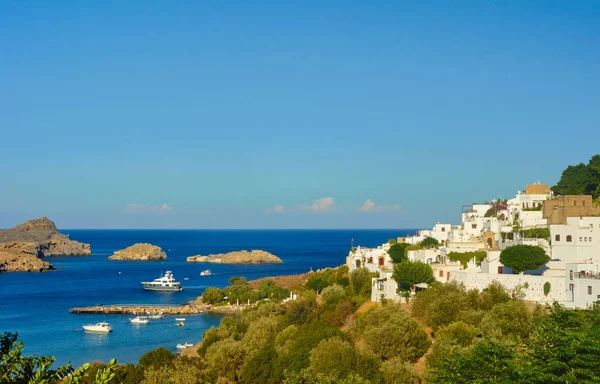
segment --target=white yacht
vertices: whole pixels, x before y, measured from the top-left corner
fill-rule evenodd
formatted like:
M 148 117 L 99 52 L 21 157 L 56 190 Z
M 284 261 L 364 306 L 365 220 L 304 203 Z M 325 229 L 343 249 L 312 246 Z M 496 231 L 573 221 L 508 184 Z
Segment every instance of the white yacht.
M 205 270 L 201 272 L 200 271 L 200 276 L 208 276 L 212 274 L 211 270 L 210 269 L 206 269 L 208 270 Z
M 193 345 L 192 343 L 187 343 L 187 341 L 184 345 L 189 348 L 190 347 L 194 346 Z
M 130 322 L 133 324 L 146 324 L 150 321 L 149 320 L 147 316 L 138 316 L 130 320 Z
M 112 327 L 108 324 L 110 323 L 103 322 L 95 324 L 85 325 L 83 327 L 84 330 L 89 332 L 104 333 L 108 333 L 112 331 Z
M 163 312 L 151 315 L 147 316 L 151 319 L 159 319 L 163 318 L 163 313 L 161 313 Z
M 188 347 L 184 344 L 177 344 L 176 347 L 178 349 L 185 349 Z
M 151 282 L 141 282 L 145 290 L 166 291 L 182 291 L 183 289 L 180 284 L 180 283 L 175 280 L 171 271 L 167 271 L 164 276 L 154 280 Z

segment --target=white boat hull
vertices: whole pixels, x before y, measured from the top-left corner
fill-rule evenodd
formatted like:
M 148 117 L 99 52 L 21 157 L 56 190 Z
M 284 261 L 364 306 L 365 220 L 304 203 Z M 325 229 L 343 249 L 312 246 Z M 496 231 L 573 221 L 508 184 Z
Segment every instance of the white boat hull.
M 176 292 L 181 291 L 184 289 L 180 286 L 168 286 L 154 285 L 151 283 L 142 283 L 144 290 L 161 291 Z

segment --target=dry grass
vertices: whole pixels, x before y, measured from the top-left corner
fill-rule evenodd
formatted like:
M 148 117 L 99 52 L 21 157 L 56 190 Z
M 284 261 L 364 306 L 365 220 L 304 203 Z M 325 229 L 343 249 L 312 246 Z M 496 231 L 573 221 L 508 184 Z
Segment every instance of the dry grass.
M 308 280 L 310 273 L 304 274 L 292 275 L 269 277 L 265 278 L 256 280 L 249 281 L 249 284 L 252 289 L 257 289 L 261 281 L 265 279 L 269 279 L 274 280 L 277 285 L 281 287 L 289 289 L 295 286 L 304 286 Z

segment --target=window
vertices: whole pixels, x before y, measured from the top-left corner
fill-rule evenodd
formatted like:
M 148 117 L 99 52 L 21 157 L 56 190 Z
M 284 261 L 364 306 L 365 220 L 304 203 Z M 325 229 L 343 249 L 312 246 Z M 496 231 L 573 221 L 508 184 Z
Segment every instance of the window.
M 573 291 L 574 287 L 574 284 L 569 284 L 569 291 Z
M 444 273 L 443 269 L 442 271 L 441 269 L 439 272 L 439 277 L 443 277 Z
M 384 266 L 385 262 L 384 258 L 382 257 L 380 257 L 379 260 L 379 266 Z
M 592 295 L 592 286 L 588 286 L 587 289 L 588 295 Z
M 373 258 L 371 257 L 368 258 L 368 263 L 373 263 Z
M 377 280 L 377 289 L 381 291 L 383 291 L 384 290 L 384 286 L 385 282 L 384 280 Z
M 571 235 L 567 235 L 566 238 L 566 242 L 572 242 L 572 237 Z
M 477 228 L 477 224 L 472 224 L 472 229 L 476 229 Z
M 570 273 L 570 280 L 573 280 L 573 270 L 571 270 Z
M 584 242 L 587 242 L 587 237 L 584 237 Z
M 558 241 L 556 242 L 560 241 L 560 235 L 558 234 L 556 235 L 555 236 L 555 241 Z
M 573 200 L 573 206 L 576 207 L 577 205 L 577 200 Z
M 445 232 L 445 227 L 442 227 L 442 232 Z
M 582 237 L 579 237 L 579 241 L 582 242 Z

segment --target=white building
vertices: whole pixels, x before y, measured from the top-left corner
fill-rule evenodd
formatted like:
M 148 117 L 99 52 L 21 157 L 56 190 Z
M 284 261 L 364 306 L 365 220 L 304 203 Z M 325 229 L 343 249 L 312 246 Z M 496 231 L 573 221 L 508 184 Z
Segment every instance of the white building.
M 383 269 L 393 269 L 393 263 L 387 251 L 390 249 L 390 244 L 386 243 L 376 248 L 366 248 L 358 246 L 355 249 L 350 251 L 347 257 L 346 263 L 350 271 L 352 271 L 358 268 L 366 268 L 372 272 L 377 272 Z
M 566 270 L 567 272 L 565 277 L 568 288 L 568 301 L 570 301 L 572 307 L 581 308 L 591 307 L 596 302 L 600 300 L 600 263 L 566 263 Z

